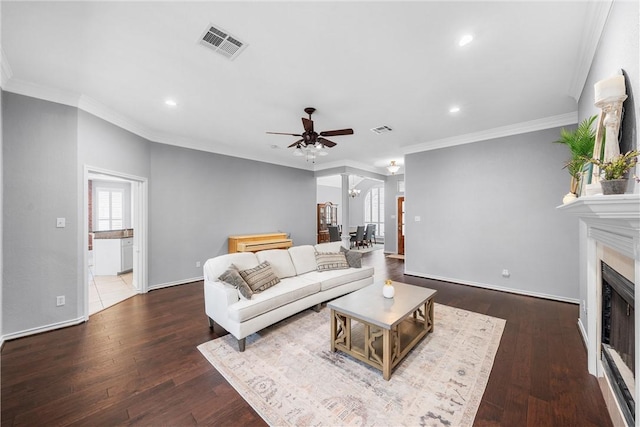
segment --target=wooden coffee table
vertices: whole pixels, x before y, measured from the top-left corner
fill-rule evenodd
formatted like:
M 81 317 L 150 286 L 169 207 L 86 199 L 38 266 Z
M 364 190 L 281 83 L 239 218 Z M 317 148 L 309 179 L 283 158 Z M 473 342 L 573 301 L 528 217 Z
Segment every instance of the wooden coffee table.
M 417 343 L 434 329 L 434 297 L 438 291 L 430 289 L 397 282 L 393 282 L 395 297 L 390 299 L 383 297 L 382 290 L 383 283 L 374 284 L 329 302 L 327 306 L 331 309 L 331 351 L 339 350 L 382 371 L 383 378 L 389 381 L 392 371 Z

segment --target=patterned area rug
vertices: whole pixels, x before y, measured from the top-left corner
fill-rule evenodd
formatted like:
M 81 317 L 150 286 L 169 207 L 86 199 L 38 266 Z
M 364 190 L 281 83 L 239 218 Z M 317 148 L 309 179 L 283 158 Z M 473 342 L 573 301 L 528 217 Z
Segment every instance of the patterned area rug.
M 442 305 L 435 304 L 435 331 L 426 336 L 394 370 L 389 381 L 385 381 L 380 372 L 342 353 L 329 351 L 330 311 L 326 306 L 318 313 L 308 310 L 248 337 L 245 352 L 238 352 L 236 340 L 230 334 L 197 347 L 209 361 L 262 417 L 268 424 L 280 426 L 306 425 L 419 426 L 471 426 L 486 386 L 505 324 L 505 320 Z

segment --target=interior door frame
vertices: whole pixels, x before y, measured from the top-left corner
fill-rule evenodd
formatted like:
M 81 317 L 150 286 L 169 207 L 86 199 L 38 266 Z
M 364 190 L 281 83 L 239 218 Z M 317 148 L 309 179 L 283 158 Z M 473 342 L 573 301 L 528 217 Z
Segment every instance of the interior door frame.
M 81 284 L 82 288 L 80 295 L 84 295 L 83 307 L 80 311 L 84 314 L 85 321 L 89 321 L 89 294 L 88 290 L 89 264 L 87 247 L 89 231 L 88 217 L 89 213 L 88 208 L 88 185 L 91 173 L 111 176 L 127 180 L 131 183 L 133 216 L 132 217 L 132 226 L 134 230 L 133 263 L 133 285 L 138 293 L 148 293 L 148 182 L 146 178 L 91 166 L 85 164 L 83 178 L 83 190 L 80 198 L 82 205 L 83 230 L 79 237 L 83 263 L 83 279 Z
M 397 222 L 396 220 L 397 242 L 397 254 L 404 255 L 405 251 L 405 247 L 404 243 L 405 239 L 405 236 L 402 232 L 403 222 L 404 213 L 402 208 L 404 204 L 405 200 L 405 196 L 398 196 L 396 204 L 396 214 Z

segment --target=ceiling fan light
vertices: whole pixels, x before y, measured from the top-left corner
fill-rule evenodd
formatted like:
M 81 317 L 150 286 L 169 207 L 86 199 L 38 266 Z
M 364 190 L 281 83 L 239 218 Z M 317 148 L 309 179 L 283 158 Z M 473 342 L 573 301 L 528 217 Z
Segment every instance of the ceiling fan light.
M 296 156 L 301 157 L 299 156 L 304 156 L 303 150 L 299 147 L 293 150 L 293 155 Z
M 319 151 L 318 150 L 317 155 L 321 156 L 325 156 L 328 155 L 328 152 L 324 150 L 320 150 L 322 151 Z

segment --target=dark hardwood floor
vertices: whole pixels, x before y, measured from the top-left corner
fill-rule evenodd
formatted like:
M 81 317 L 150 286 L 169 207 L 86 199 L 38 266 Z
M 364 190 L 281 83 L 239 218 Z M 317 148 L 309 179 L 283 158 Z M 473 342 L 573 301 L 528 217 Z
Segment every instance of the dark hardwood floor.
M 85 324 L 6 342 L 1 355 L 1 426 L 20 425 L 38 426 L 69 425 L 98 426 L 127 425 L 169 426 L 208 425 L 266 425 L 262 420 L 196 349 L 197 345 L 217 337 L 222 331 L 210 332 L 204 310 L 202 281 L 155 291 L 134 297 L 94 315 Z M 439 290 L 437 302 L 506 319 L 506 326 L 490 378 L 475 421 L 476 426 L 611 426 L 596 380 L 586 371 L 586 352 L 576 327 L 579 306 L 403 275 L 403 261 L 385 258 L 381 250 L 365 254 L 363 262 L 374 267 L 386 277 Z

